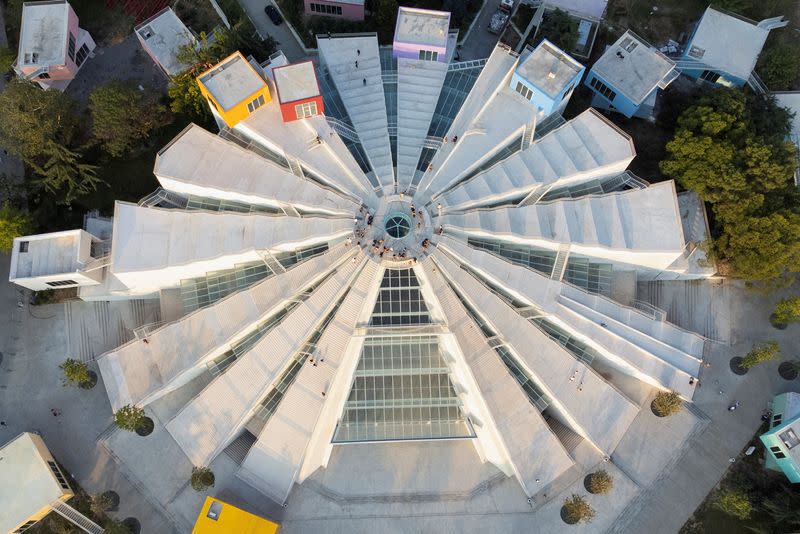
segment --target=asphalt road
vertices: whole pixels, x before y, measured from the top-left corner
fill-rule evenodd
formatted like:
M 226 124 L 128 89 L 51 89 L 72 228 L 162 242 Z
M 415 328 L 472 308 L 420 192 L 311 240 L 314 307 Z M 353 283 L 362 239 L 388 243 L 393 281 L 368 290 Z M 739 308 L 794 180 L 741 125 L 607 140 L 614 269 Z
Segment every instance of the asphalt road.
M 481 11 L 478 15 L 478 19 L 466 41 L 462 46 L 460 52 L 461 61 L 488 58 L 498 41 L 500 36 L 493 34 L 488 31 L 488 27 L 492 16 L 498 9 L 500 2 L 499 0 L 486 0 L 486 1 Z
M 262 37 L 271 36 L 278 42 L 277 48 L 283 51 L 290 62 L 294 62 L 306 58 L 306 54 L 288 27 L 288 24 L 285 22 L 278 26 L 274 25 L 264 11 L 265 6 L 269 3 L 275 4 L 266 0 L 239 0 L 240 4 L 248 15 L 259 33 Z

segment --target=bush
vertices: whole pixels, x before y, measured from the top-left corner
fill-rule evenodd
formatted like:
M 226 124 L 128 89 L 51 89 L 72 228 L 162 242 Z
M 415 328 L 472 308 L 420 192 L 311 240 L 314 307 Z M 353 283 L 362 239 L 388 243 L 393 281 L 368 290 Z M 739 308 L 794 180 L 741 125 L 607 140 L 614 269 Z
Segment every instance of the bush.
M 784 43 L 782 43 L 764 51 L 763 58 L 763 65 L 758 69 L 764 81 L 771 91 L 782 90 L 790 90 L 800 74 L 800 55 L 794 47 Z
M 595 511 L 581 495 L 574 494 L 565 500 L 562 511 L 564 521 L 570 524 L 574 524 L 582 522 L 591 522 L 595 515 Z
M 114 413 L 114 420 L 117 426 L 122 429 L 127 431 L 134 432 L 145 424 L 146 420 L 144 409 L 133 405 L 128 405 L 124 406 Z
M 84 363 L 68 357 L 59 367 L 63 371 L 64 377 L 63 383 L 65 386 L 70 385 L 80 386 L 91 381 L 88 366 Z
M 604 494 L 609 492 L 613 487 L 613 478 L 604 470 L 600 470 L 590 475 L 587 489 L 594 494 Z
M 769 342 L 762 346 L 755 346 L 744 358 L 741 364 L 742 368 L 749 369 L 761 363 L 776 359 L 780 356 L 780 349 L 777 342 Z
M 196 491 L 201 492 L 212 486 L 213 488 L 215 481 L 215 477 L 213 472 L 207 467 L 194 467 L 192 471 L 191 480 L 191 486 Z
M 770 319 L 774 324 L 783 325 L 800 321 L 800 297 L 792 297 L 794 298 L 782 299 L 777 303 Z
M 124 522 L 115 520 L 114 519 L 110 519 L 105 522 L 104 527 L 106 534 L 132 534 L 131 530 Z
M 13 64 L 16 58 L 16 52 L 10 48 L 2 47 L 0 50 L 0 74 L 4 74 L 11 70 Z
M 28 214 L 11 206 L 8 202 L 0 206 L 0 252 L 10 252 L 13 246 L 13 238 L 28 234 L 33 231 L 33 224 Z
M 747 493 L 739 489 L 726 489 L 719 492 L 714 502 L 715 506 L 724 512 L 738 519 L 743 520 L 750 518 L 754 508 Z
M 660 391 L 655 397 L 651 404 L 651 408 L 655 415 L 661 417 L 665 417 L 673 415 L 680 411 L 682 407 L 682 401 L 679 395 L 673 391 Z

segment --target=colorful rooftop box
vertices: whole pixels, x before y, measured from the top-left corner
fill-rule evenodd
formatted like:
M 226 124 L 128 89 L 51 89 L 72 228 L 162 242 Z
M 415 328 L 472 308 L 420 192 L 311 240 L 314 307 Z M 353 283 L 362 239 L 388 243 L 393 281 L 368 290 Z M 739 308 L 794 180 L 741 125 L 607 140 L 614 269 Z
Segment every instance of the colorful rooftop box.
M 227 126 L 232 127 L 271 100 L 269 89 L 265 80 L 245 58 L 241 53 L 237 51 L 200 75 L 197 79 L 201 92 L 208 101 L 213 113 L 222 119 Z
M 191 534 L 276 534 L 280 528 L 278 524 L 245 511 L 212 497 L 206 497 Z
M 766 456 L 766 467 L 774 470 L 783 472 L 789 481 L 793 483 L 800 483 L 800 394 L 793 392 L 788 392 L 776 396 L 773 401 L 773 413 L 769 430 L 759 437 L 767 449 Z
M 439 11 L 399 7 L 393 46 L 393 55 L 398 58 L 417 59 L 446 62 L 447 45 L 450 19 L 450 13 Z
M 277 97 L 284 122 L 288 122 L 306 118 L 324 113 L 324 106 L 313 63 L 311 60 L 271 69 L 275 82 Z
M 580 83 L 585 67 L 547 40 L 543 40 L 533 51 L 523 54 L 510 82 L 512 88 L 534 104 L 539 111 L 546 117 L 555 112 L 562 111 L 568 102 L 576 85 Z

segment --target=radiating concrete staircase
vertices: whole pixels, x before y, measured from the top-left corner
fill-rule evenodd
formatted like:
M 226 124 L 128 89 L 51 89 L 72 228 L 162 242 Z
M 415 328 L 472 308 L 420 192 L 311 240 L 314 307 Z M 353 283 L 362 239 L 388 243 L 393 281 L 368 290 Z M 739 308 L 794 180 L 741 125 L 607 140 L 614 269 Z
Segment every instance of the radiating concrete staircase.
M 397 104 L 398 108 L 397 141 L 397 178 L 399 191 L 407 191 L 415 174 L 418 161 L 422 150 L 447 72 L 448 65 L 443 62 L 406 59 L 400 58 L 398 62 L 398 93 Z
M 337 37 L 329 39 L 320 39 L 318 43 L 320 58 L 326 67 L 338 91 L 371 166 L 385 191 L 392 191 L 394 187 L 394 173 L 388 129 L 387 116 L 377 38 L 373 36 L 359 36 L 357 37 Z

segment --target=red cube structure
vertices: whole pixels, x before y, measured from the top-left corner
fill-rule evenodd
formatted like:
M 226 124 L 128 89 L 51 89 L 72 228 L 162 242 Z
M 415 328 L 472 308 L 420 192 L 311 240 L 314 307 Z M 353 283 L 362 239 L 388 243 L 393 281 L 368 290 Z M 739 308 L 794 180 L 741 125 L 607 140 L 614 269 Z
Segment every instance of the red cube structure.
M 324 106 L 313 63 L 311 60 L 275 68 L 272 71 L 275 83 L 277 96 L 284 122 L 288 122 L 324 114 Z

